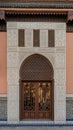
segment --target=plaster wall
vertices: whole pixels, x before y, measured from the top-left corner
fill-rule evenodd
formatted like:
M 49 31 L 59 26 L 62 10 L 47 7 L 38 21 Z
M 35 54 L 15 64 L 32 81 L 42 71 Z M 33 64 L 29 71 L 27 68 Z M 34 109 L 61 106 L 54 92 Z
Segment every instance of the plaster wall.
M 69 94 L 73 94 L 73 33 L 66 33 L 66 93 Z
M 7 37 L 6 32 L 0 32 L 0 94 L 6 94 L 7 92 L 7 43 L 6 40 L 7 42 Z

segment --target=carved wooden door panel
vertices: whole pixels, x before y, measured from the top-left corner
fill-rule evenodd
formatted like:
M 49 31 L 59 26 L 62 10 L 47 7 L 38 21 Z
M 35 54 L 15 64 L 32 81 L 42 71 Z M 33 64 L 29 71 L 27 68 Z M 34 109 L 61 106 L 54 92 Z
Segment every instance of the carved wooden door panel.
M 52 95 L 51 90 L 52 92 L 51 87 L 52 87 L 50 82 L 48 83 L 44 83 L 46 82 L 42 83 L 39 83 L 38 88 L 38 118 L 41 119 L 51 119 L 51 115 L 52 109 L 51 111 L 52 107 Z
M 52 106 L 53 108 L 52 103 L 52 83 L 50 82 L 22 82 L 21 91 L 21 101 L 20 99 L 21 105 L 21 119 L 50 119 L 51 121 L 52 117 Z

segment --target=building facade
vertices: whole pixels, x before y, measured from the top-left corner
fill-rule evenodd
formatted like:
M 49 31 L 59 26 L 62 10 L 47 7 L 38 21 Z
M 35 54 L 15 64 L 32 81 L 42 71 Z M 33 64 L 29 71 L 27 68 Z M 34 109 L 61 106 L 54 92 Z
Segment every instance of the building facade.
M 0 120 L 7 120 L 8 123 L 20 123 L 20 121 L 24 123 L 47 123 L 53 122 L 54 123 L 65 123 L 69 120 L 73 120 L 73 81 L 72 77 L 73 67 L 73 62 L 72 58 L 73 54 L 73 39 L 72 41 L 73 33 L 73 0 L 64 1 L 44 0 L 46 1 L 41 0 L 35 1 L 37 0 L 12 0 L 11 2 L 8 0 L 2 0 L 0 3 L 0 40 L 1 42 L 0 47 L 1 51 L 0 60 L 1 67 L 0 80 Z

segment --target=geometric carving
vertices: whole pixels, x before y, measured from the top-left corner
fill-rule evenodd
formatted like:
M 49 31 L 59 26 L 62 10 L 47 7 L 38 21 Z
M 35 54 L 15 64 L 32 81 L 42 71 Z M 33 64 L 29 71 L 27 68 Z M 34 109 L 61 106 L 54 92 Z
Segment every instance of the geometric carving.
M 62 30 L 55 30 L 55 47 L 64 47 L 65 45 L 65 40 L 64 36 L 66 35 L 65 31 L 61 29 Z
M 8 29 L 7 32 L 8 30 L 7 34 L 8 32 L 7 36 L 8 34 L 8 46 L 13 47 L 17 47 L 18 45 L 18 31 L 15 29 Z
M 20 80 L 24 80 L 27 81 L 25 80 L 31 81 L 29 80 L 34 81 L 32 80 L 37 81 L 42 81 L 46 80 L 44 81 L 53 80 L 54 76 L 54 73 L 52 65 L 49 60 L 47 60 L 44 56 L 37 54 L 33 54 L 35 55 L 32 55 L 25 59 L 21 65 L 20 70 Z

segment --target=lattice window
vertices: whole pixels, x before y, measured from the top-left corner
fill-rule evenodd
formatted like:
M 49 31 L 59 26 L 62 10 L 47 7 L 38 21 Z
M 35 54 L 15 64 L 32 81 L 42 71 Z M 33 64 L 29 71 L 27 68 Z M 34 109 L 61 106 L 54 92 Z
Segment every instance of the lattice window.
M 47 59 L 40 55 L 37 54 L 33 55 L 29 57 L 22 63 L 20 71 L 20 77 L 21 79 L 26 81 L 27 80 L 31 81 L 29 80 L 33 81 L 31 80 L 37 80 L 35 81 L 39 80 L 37 81 L 42 80 L 40 81 L 45 80 L 52 80 L 53 78 L 53 69 L 51 64 Z
M 21 29 L 19 29 L 18 32 L 18 46 L 20 47 L 24 47 L 25 45 L 25 30 Z
M 39 47 L 40 45 L 40 31 L 38 30 L 33 30 L 33 46 L 35 47 Z
M 55 45 L 55 31 L 53 30 L 48 30 L 48 47 L 54 47 Z

